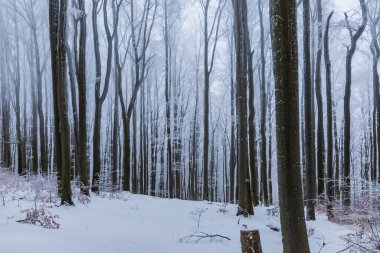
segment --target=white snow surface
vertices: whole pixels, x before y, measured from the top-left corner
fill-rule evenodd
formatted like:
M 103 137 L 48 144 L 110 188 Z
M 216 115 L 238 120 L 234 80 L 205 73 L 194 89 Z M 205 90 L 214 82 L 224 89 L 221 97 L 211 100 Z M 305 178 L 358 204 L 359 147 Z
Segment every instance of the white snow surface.
M 60 225 L 60 229 L 47 229 L 33 225 L 23 224 L 15 221 L 25 218 L 25 214 L 20 211 L 34 207 L 33 201 L 15 199 L 7 202 L 5 206 L 0 205 L 0 253 L 47 253 L 51 252 L 58 253 L 148 253 L 210 253 L 214 252 L 223 253 L 234 253 L 241 252 L 240 243 L 240 229 L 259 229 L 264 253 L 277 253 L 282 252 L 281 234 L 268 228 L 267 225 L 279 226 L 279 218 L 267 215 L 267 208 L 261 207 L 255 208 L 255 215 L 248 218 L 236 217 L 236 205 L 229 205 L 225 206 L 221 203 L 197 202 L 172 199 L 164 199 L 127 193 L 120 193 L 119 198 L 111 198 L 106 193 L 101 196 L 92 196 L 90 204 L 83 204 L 76 201 L 76 207 L 58 206 L 48 209 L 52 214 L 60 216 L 56 220 Z M 349 228 L 328 222 L 325 216 L 318 216 L 317 221 L 307 223 L 308 228 L 314 228 L 314 234 L 309 237 L 311 252 L 329 253 L 338 251 L 346 247 L 340 236 L 351 232 Z M 180 239 L 197 231 L 212 234 L 219 234 L 228 237 L 232 240 L 216 241 L 202 240 L 197 243 L 179 243 Z M 197 218 L 193 213 L 201 210 L 205 210 L 200 219 L 200 227 L 197 226 Z M 226 213 L 219 211 L 225 207 Z M 322 244 L 326 244 L 320 252 Z M 44 204 L 39 201 L 38 205 Z

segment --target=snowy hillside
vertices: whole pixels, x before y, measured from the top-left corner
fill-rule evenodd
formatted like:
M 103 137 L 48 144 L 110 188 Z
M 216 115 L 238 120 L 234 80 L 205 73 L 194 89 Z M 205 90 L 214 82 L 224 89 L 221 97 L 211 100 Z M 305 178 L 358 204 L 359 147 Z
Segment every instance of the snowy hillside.
M 267 226 L 279 227 L 279 218 L 268 214 L 267 208 L 255 208 L 255 215 L 249 218 L 236 217 L 236 205 L 219 203 L 186 201 L 171 199 L 163 199 L 126 193 L 108 194 L 103 193 L 99 196 L 92 196 L 89 204 L 74 198 L 75 207 L 56 206 L 59 202 L 52 193 L 52 203 L 47 203 L 50 201 L 49 184 L 41 179 L 33 180 L 29 182 L 2 173 L 0 185 L 2 185 L 1 196 L 4 196 L 5 206 L 0 206 L 0 252 L 13 253 L 47 253 L 51 252 L 58 253 L 64 252 L 77 253 L 91 252 L 96 253 L 121 253 L 125 252 L 142 253 L 174 253 L 178 252 L 187 253 L 231 253 L 240 252 L 240 229 L 260 229 L 263 252 L 268 253 L 277 253 L 282 251 L 281 238 L 280 232 L 274 231 Z M 328 222 L 326 217 L 321 216 L 314 222 L 308 222 L 309 239 L 312 252 L 337 252 L 347 246 L 340 236 L 351 232 L 349 228 Z M 54 219 L 59 225 L 59 229 L 49 229 L 38 226 L 16 222 L 25 219 L 26 214 L 23 210 L 34 208 L 34 199 L 37 199 L 37 209 L 44 209 L 53 216 L 60 216 Z M 213 239 L 205 238 L 195 242 L 198 238 L 190 238 L 185 236 L 194 235 L 202 235 L 202 233 L 227 237 L 231 240 L 216 237 Z

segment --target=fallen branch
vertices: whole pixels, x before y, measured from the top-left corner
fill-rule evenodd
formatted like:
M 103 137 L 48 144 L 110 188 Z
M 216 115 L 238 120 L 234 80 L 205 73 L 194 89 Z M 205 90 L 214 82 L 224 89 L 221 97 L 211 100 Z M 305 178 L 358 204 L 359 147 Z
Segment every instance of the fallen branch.
M 272 230 L 276 232 L 279 232 L 281 230 L 279 228 L 274 225 L 270 224 L 265 225 Z
M 179 243 L 197 243 L 202 240 L 204 239 L 208 239 L 211 242 L 216 241 L 221 242 L 224 240 L 228 240 L 228 241 L 232 240 L 228 237 L 222 235 L 216 234 L 209 234 L 202 232 L 197 231 L 197 232 L 194 233 L 186 236 L 178 240 Z

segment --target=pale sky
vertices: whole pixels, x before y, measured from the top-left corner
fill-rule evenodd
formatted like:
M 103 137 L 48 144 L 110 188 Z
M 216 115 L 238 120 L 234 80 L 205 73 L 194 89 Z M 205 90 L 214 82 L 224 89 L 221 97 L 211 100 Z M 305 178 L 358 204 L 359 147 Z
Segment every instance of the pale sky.
M 334 10 L 337 11 L 347 11 L 354 8 L 356 9 L 356 7 L 359 8 L 359 0 L 334 0 L 335 6 Z

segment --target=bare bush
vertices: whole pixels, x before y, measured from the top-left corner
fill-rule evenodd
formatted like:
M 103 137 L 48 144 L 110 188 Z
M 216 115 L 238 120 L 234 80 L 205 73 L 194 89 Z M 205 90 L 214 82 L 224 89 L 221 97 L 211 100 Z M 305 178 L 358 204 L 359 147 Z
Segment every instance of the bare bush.
M 60 226 L 61 225 L 54 220 L 60 217 L 58 215 L 54 215 L 49 211 L 48 211 L 46 206 L 42 206 L 41 208 L 37 209 L 32 208 L 20 211 L 23 213 L 26 213 L 26 218 L 22 220 L 18 220 L 17 222 L 34 225 L 40 226 L 47 229 L 59 229 Z

